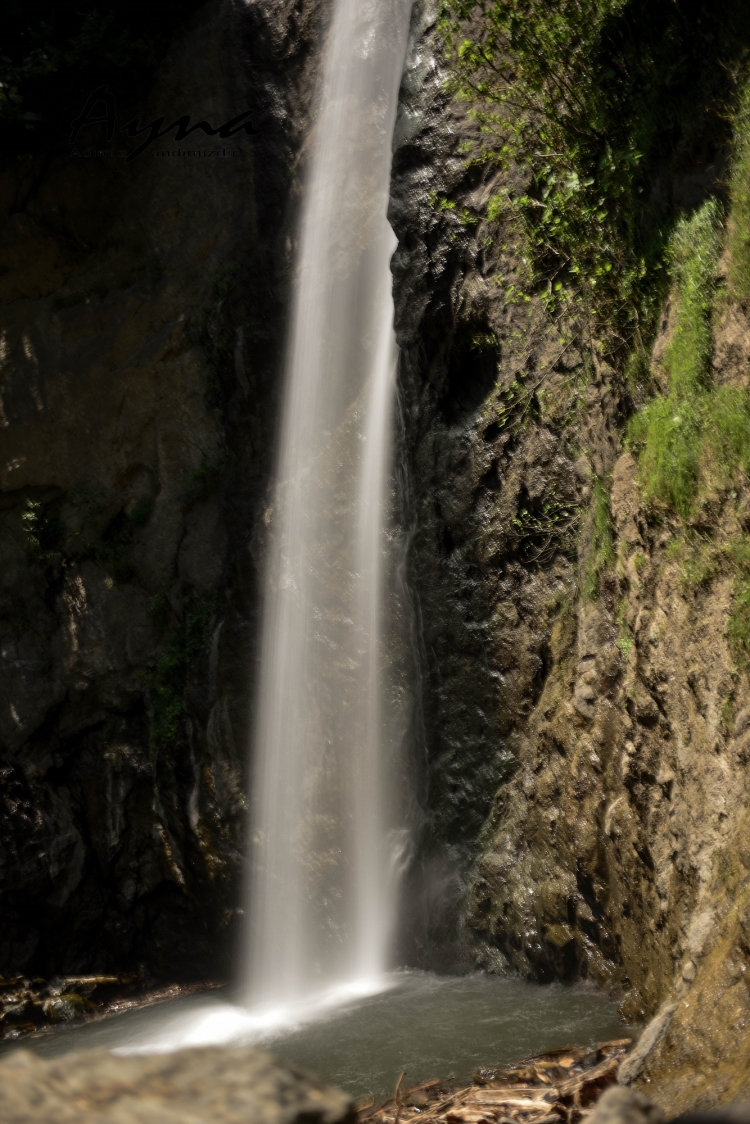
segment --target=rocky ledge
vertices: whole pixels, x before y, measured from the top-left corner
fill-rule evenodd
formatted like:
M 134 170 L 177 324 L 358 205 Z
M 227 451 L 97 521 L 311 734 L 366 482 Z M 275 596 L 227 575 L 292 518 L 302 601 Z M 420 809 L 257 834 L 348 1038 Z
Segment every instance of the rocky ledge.
M 223 983 L 208 981 L 187 985 L 173 984 L 157 988 L 149 987 L 135 974 L 112 976 L 85 976 L 55 977 L 51 980 L 31 979 L 21 976 L 0 979 L 0 1042 L 38 1036 L 52 1031 L 57 1024 L 97 1020 L 200 991 L 223 987 Z

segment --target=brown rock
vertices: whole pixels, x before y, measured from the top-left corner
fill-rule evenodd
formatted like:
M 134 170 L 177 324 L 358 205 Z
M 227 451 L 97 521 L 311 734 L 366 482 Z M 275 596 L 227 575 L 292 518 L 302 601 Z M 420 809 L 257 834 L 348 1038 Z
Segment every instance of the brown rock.
M 621 1086 L 614 1086 L 606 1091 L 601 1097 L 591 1118 L 590 1124 L 661 1124 L 665 1119 L 663 1112 L 644 1093 Z
M 123 1124 L 349 1124 L 354 1120 L 353 1104 L 347 1095 L 253 1047 L 237 1049 L 205 1048 L 160 1055 L 121 1057 L 104 1050 L 83 1051 L 52 1060 L 43 1059 L 25 1051 L 17 1051 L 0 1063 L 0 1119 L 9 1124 Z
M 619 457 L 614 467 L 611 497 L 611 508 L 612 516 L 619 538 L 630 545 L 642 544 L 642 539 L 637 521 L 641 500 L 637 477 L 637 463 L 629 451 Z

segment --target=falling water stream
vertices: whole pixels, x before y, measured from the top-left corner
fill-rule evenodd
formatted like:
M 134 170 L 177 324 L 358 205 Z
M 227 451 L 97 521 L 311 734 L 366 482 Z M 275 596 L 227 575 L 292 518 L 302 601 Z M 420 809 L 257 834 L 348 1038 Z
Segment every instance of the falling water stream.
M 395 759 L 384 700 L 388 680 L 383 596 L 388 562 L 386 526 L 396 354 L 389 262 L 396 241 L 386 219 L 393 129 L 412 0 L 334 0 L 314 127 L 300 228 L 275 487 L 268 516 L 269 542 L 253 752 L 250 851 L 240 983 L 231 1002 L 206 994 L 62 1032 L 31 1045 L 47 1054 L 98 1044 L 124 1052 L 146 1052 L 213 1043 L 263 1041 L 354 1092 L 389 1090 L 402 1067 L 415 1079 L 448 1073 L 467 1074 L 478 1064 L 514 1059 L 523 1053 L 614 1034 L 619 1028 L 614 1004 L 587 988 L 537 987 L 519 980 L 469 976 L 460 979 L 389 971 L 396 896 L 399 828 Z
M 387 220 L 392 138 L 411 0 L 336 0 L 324 60 L 322 96 L 314 129 L 311 165 L 302 217 L 267 577 L 254 753 L 252 830 L 253 862 L 249 894 L 243 998 L 253 1008 L 304 1003 L 331 988 L 377 988 L 387 968 L 395 901 L 392 767 L 382 711 L 384 544 L 396 356 L 389 262 L 396 242 Z
M 253 1038 L 297 1025 L 347 1001 L 388 988 L 389 946 L 394 923 L 399 832 L 394 760 L 382 704 L 384 651 L 383 602 L 387 560 L 386 534 L 396 362 L 390 263 L 396 240 L 387 220 L 393 132 L 412 0 L 335 0 L 325 48 L 300 225 L 275 482 L 268 518 L 269 538 L 251 774 L 250 856 L 240 982 L 233 1004 L 213 1002 L 177 1012 L 124 1048 L 144 1050 Z

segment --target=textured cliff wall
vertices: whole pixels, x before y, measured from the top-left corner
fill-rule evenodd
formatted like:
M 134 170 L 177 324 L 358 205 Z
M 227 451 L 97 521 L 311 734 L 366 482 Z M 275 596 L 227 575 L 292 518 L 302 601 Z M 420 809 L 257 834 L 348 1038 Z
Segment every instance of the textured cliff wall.
M 433 7 L 417 4 L 395 144 L 391 219 L 400 241 L 394 261 L 397 336 L 403 353 L 400 379 L 412 532 L 410 563 L 422 649 L 424 765 L 422 775 L 423 840 L 410 889 L 414 956 L 429 963 L 453 963 L 469 954 L 456 935 L 465 881 L 498 786 L 518 768 L 530 721 L 553 668 L 574 647 L 579 524 L 592 494 L 592 475 L 609 472 L 616 458 L 617 387 L 590 345 L 567 323 L 551 320 L 541 301 L 517 294 L 523 267 L 512 229 L 485 219 L 487 201 L 505 180 L 493 166 L 466 166 L 466 146 L 477 134 L 464 105 L 449 100 Z M 534 969 L 542 979 L 577 971 L 554 945 L 539 945 Z
M 147 94 L 118 89 L 118 130 L 130 117 L 207 119 L 215 128 L 250 108 L 253 132 L 222 140 L 199 133 L 180 145 L 171 133 L 132 162 L 113 155 L 138 143 L 116 134 L 105 155 L 70 157 L 68 147 L 10 162 L 0 174 L 0 735 L 2 739 L 0 837 L 0 964 L 4 973 L 141 968 L 146 976 L 223 973 L 236 904 L 245 808 L 244 773 L 263 509 L 273 441 L 280 341 L 283 337 L 295 168 L 309 104 L 319 6 L 211 1 L 179 30 Z M 96 153 L 104 140 L 90 127 L 77 144 Z
M 720 453 L 702 452 L 697 472 L 711 479 L 689 515 L 649 493 L 645 461 L 624 447 L 630 414 L 650 396 L 669 393 L 670 346 L 682 297 L 673 283 L 646 374 L 636 386 L 603 361 L 601 344 L 581 324 L 548 315 L 543 302 L 524 291 L 523 257 L 512 227 L 486 221 L 486 200 L 515 173 L 465 161 L 474 128 L 465 105 L 448 99 L 433 12 L 418 6 L 395 151 L 392 218 L 399 240 L 394 269 L 412 525 L 411 570 L 421 627 L 424 831 L 413 885 L 412 956 L 425 963 L 472 962 L 541 980 L 587 978 L 620 994 L 627 1019 L 653 1022 L 629 1074 L 673 1109 L 735 1097 L 746 1091 L 748 1036 L 746 850 L 748 687 L 740 601 L 746 500 L 743 470 L 722 473 Z M 739 389 L 747 386 L 750 330 L 742 300 L 726 289 L 731 262 L 725 252 L 713 284 L 709 385 Z M 694 211 L 711 184 L 711 170 L 698 166 L 664 172 L 654 190 L 672 194 L 676 208 Z M 745 424 L 738 398 L 735 429 Z

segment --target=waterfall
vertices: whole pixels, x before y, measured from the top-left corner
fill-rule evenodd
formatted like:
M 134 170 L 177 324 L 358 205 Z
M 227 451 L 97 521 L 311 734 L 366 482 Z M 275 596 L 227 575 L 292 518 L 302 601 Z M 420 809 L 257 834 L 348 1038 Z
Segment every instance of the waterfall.
M 294 1005 L 341 986 L 376 986 L 387 968 L 396 893 L 392 842 L 397 823 L 393 757 L 383 707 L 385 651 L 383 592 L 387 559 L 386 534 L 396 353 L 389 263 L 396 241 L 387 220 L 392 138 L 412 0 L 335 0 L 325 52 L 301 219 L 275 484 L 271 509 L 251 778 L 251 856 L 241 1000 L 253 1008 Z

